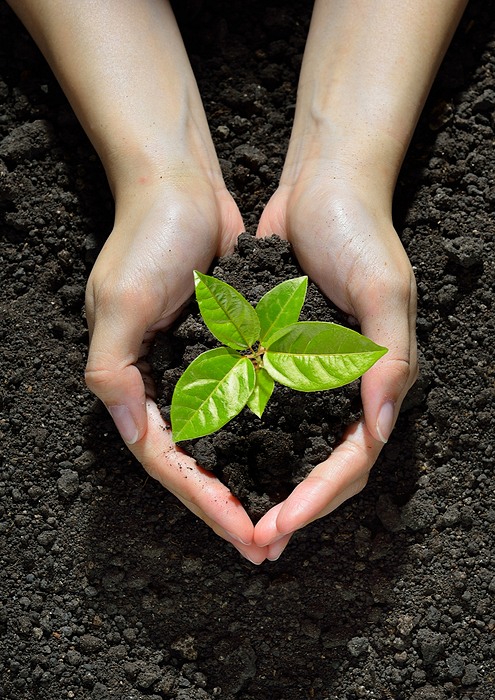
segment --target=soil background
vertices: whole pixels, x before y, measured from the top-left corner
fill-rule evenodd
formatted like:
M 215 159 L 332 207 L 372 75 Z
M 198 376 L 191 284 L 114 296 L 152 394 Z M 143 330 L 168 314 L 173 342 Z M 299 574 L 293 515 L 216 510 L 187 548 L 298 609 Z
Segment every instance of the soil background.
M 101 166 L 50 71 L 33 42 L 5 4 L 0 5 L 0 353 L 0 698 L 11 700 L 95 699 L 142 700 L 272 699 L 491 700 L 495 697 L 495 507 L 493 474 L 494 382 L 495 37 L 494 2 L 471 1 L 434 85 L 401 174 L 395 201 L 395 222 L 416 271 L 420 299 L 418 327 L 422 374 L 364 491 L 333 514 L 298 533 L 278 562 L 252 567 L 145 474 L 121 442 L 108 416 L 82 382 L 88 341 L 83 306 L 85 279 L 112 224 L 112 200 Z M 311 10 L 311 2 L 200 1 L 181 4 L 181 21 L 227 182 L 251 232 L 280 175 L 294 110 L 296 83 Z

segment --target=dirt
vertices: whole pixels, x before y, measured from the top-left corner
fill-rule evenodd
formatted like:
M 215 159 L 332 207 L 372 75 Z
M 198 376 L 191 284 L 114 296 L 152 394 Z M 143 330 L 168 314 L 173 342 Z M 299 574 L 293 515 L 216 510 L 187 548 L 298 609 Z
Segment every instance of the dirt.
M 422 371 L 364 491 L 333 514 L 298 533 L 278 562 L 252 567 L 146 475 L 121 442 L 107 415 L 82 382 L 88 341 L 83 306 L 85 280 L 112 222 L 112 201 L 101 166 L 44 60 L 6 5 L 0 5 L 0 289 L 1 348 L 0 377 L 0 698 L 11 700 L 46 699 L 205 700 L 209 698 L 353 700 L 360 698 L 404 700 L 492 700 L 495 695 L 495 585 L 494 412 L 493 408 L 495 141 L 495 39 L 494 2 L 471 2 L 433 88 L 401 173 L 395 200 L 395 223 L 416 271 L 420 296 L 418 331 Z M 188 2 L 182 22 L 226 179 L 251 232 L 279 177 L 294 109 L 296 83 L 310 12 L 310 2 L 205 2 Z M 308 420 L 304 463 L 331 445 L 337 426 L 325 428 L 326 446 L 310 443 L 316 429 Z M 257 443 L 276 464 L 275 446 L 262 434 Z M 245 238 L 244 263 L 250 277 L 254 254 Z M 163 374 L 164 352 L 156 350 L 156 371 Z M 292 276 L 288 251 L 276 253 Z M 277 265 L 270 267 L 270 280 L 277 280 Z M 264 256 L 275 256 L 267 242 Z

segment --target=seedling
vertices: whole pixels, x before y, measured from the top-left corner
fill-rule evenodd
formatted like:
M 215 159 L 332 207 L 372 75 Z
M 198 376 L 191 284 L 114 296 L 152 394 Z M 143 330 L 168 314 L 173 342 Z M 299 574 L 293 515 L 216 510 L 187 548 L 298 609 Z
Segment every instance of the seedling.
M 205 351 L 191 363 L 177 382 L 172 398 L 171 413 L 172 432 L 175 441 L 194 439 L 215 432 L 236 416 L 247 405 L 260 419 L 273 390 L 276 381 L 290 388 L 305 392 L 328 390 L 348 384 L 366 372 L 387 350 L 357 332 L 333 323 L 313 321 L 298 321 L 306 294 L 308 280 L 305 276 L 285 281 L 267 292 L 254 308 L 238 291 L 223 281 L 196 271 L 194 275 L 196 297 L 204 322 L 211 332 L 224 346 Z

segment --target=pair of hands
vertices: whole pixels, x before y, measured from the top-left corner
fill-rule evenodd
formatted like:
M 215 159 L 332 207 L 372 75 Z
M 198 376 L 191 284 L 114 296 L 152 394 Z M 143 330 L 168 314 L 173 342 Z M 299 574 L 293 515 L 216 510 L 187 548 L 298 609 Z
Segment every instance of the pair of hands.
M 86 306 L 91 339 L 86 376 L 88 387 L 105 403 L 130 450 L 149 473 L 224 539 L 233 544 L 245 558 L 256 564 L 278 559 L 294 532 L 315 519 L 325 516 L 365 487 L 370 469 L 391 432 L 404 397 L 416 377 L 415 311 L 416 307 L 414 275 L 387 211 L 381 212 L 364 189 L 344 179 L 330 179 L 316 168 L 295 185 L 282 184 L 268 203 L 259 223 L 257 236 L 276 234 L 290 241 L 303 269 L 335 304 L 358 321 L 364 334 L 390 350 L 362 379 L 361 390 L 365 419 L 349 427 L 340 445 L 285 500 L 266 513 L 255 527 L 241 504 L 220 481 L 172 443 L 171 436 L 153 399 L 153 388 L 145 358 L 155 332 L 168 328 L 193 290 L 192 269 L 207 270 L 214 256 L 229 253 L 244 225 L 238 208 L 225 188 L 213 188 L 206 180 L 193 176 L 139 186 L 118 199 L 115 226 L 97 260 L 88 282 Z
M 108 407 L 124 440 L 145 469 L 252 562 L 278 558 L 295 530 L 327 514 L 365 485 L 369 471 L 391 431 L 404 396 L 416 377 L 415 286 L 412 270 L 391 222 L 391 200 L 401 163 L 437 69 L 466 4 L 466 0 L 419 0 L 414 3 L 381 3 L 364 0 L 360 3 L 315 1 L 300 74 L 294 122 L 280 185 L 260 219 L 258 236 L 277 234 L 289 240 L 303 268 L 337 306 L 357 319 L 364 334 L 390 350 L 361 380 L 364 421 L 349 427 L 341 445 L 298 486 L 285 502 L 273 508 L 254 527 L 241 505 L 225 487 L 174 446 L 153 400 L 153 389 L 144 359 L 155 332 L 170 325 L 193 290 L 192 269 L 207 270 L 214 256 L 228 253 L 243 228 L 242 217 L 224 185 L 201 98 L 169 1 L 150 0 L 85 3 L 63 0 L 9 0 L 51 65 L 103 163 L 116 201 L 116 224 L 94 267 L 87 288 L 87 314 L 91 337 L 86 383 Z

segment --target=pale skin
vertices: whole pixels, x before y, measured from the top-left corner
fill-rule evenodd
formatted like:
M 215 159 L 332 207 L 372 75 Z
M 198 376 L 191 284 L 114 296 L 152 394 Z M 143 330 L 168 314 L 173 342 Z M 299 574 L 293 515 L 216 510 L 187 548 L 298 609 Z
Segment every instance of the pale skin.
M 416 292 L 413 270 L 392 224 L 391 203 L 397 176 L 428 91 L 465 6 L 466 0 L 360 0 L 316 0 L 301 72 L 293 130 L 279 187 L 268 203 L 259 222 L 258 236 L 277 234 L 290 240 L 302 267 L 332 301 L 359 322 L 363 333 L 390 350 L 362 379 L 363 420 L 349 427 L 340 446 L 280 503 L 254 526 L 242 505 L 224 485 L 176 447 L 155 403 L 145 357 L 156 330 L 168 328 L 192 292 L 192 269 L 207 271 L 214 256 L 229 253 L 244 228 L 241 214 L 225 186 L 194 77 L 172 12 L 166 0 L 10 0 L 10 4 L 42 49 L 104 165 L 116 205 L 115 224 L 88 280 L 86 307 L 91 340 L 86 373 L 87 385 L 108 407 L 126 444 L 145 469 L 253 564 L 278 558 L 295 531 L 326 515 L 364 488 L 370 471 L 393 428 L 401 404 L 417 375 L 415 328 Z

